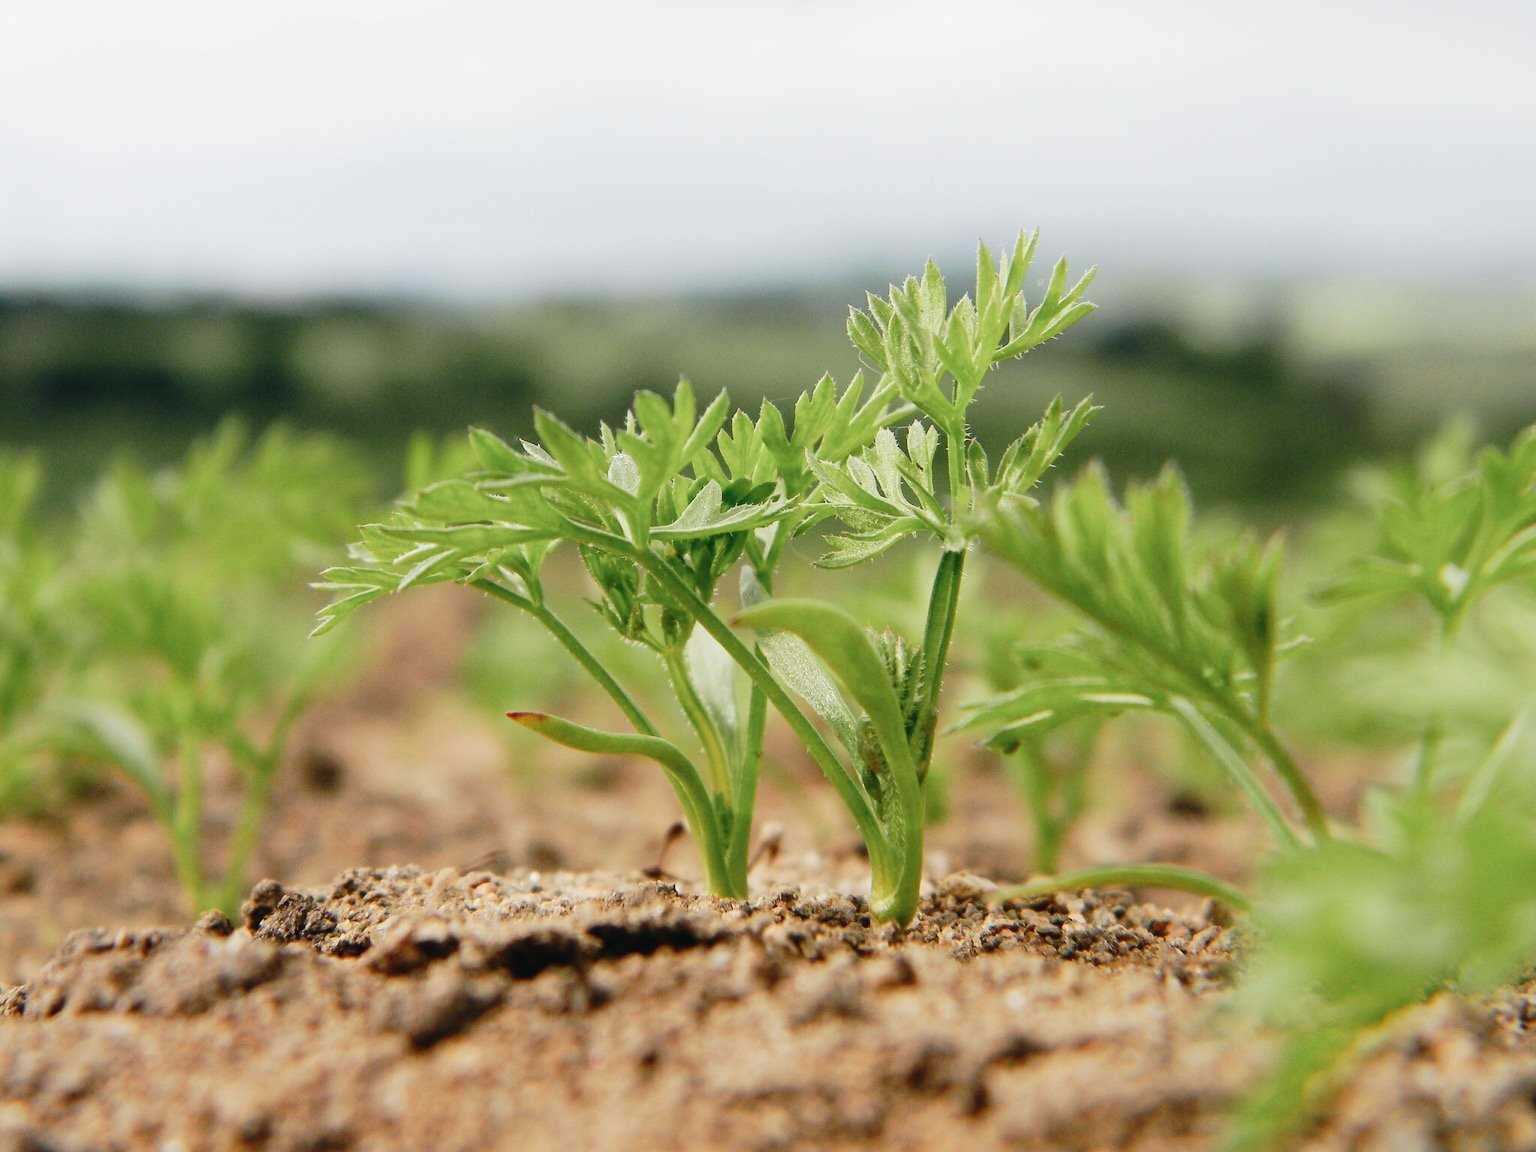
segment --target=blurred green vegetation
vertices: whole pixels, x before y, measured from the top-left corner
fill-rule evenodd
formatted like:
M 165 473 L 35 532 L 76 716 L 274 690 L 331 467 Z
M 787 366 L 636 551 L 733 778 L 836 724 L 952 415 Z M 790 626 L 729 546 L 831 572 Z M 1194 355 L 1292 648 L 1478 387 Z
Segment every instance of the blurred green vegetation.
M 527 432 L 533 403 L 555 408 L 577 427 L 620 416 L 636 387 L 665 390 L 686 374 L 705 396 L 724 386 L 741 406 L 794 397 L 826 370 L 844 380 L 858 367 L 837 315 L 858 292 L 814 291 L 645 300 L 567 299 L 496 308 L 342 299 L 275 304 L 223 299 L 123 299 L 0 295 L 0 444 L 45 448 L 50 462 L 49 503 L 81 488 L 101 458 L 126 447 L 147 464 L 166 463 L 229 412 L 345 434 L 365 449 L 386 492 L 398 481 L 399 452 L 413 429 L 446 434 L 476 422 L 510 435 Z M 1536 393 L 1527 375 L 1536 336 L 1528 301 L 1338 285 L 1198 290 L 1175 284 L 1132 289 L 1042 360 L 1003 368 L 978 405 L 975 430 L 990 449 L 1033 419 L 1049 396 L 1095 394 L 1106 407 L 1084 448 L 1114 461 L 1121 475 L 1148 474 L 1173 457 L 1209 502 L 1297 503 L 1330 493 L 1337 473 L 1352 461 L 1393 451 L 1421 436 L 1453 410 L 1475 412 L 1485 434 L 1498 438 L 1536 417 Z

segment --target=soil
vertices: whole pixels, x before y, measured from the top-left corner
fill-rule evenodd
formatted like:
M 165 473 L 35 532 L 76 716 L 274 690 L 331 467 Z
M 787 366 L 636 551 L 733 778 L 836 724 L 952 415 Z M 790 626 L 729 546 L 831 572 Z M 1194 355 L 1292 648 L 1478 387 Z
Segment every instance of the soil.
M 948 821 L 933 832 L 923 906 L 909 931 L 871 924 L 862 898 L 866 866 L 833 798 L 784 746 L 761 803 L 761 828 L 782 827 L 781 848 L 754 871 L 751 901 L 717 901 L 700 892 L 685 843 L 660 856 L 676 811 L 664 782 L 646 765 L 574 757 L 520 782 L 499 732 L 450 691 L 453 671 L 476 606 L 446 594 L 397 616 L 361 685 L 308 719 L 275 804 L 253 886 L 236 923 L 182 907 L 163 838 L 136 797 L 109 784 L 54 824 L 0 823 L 0 1149 L 398 1149 L 955 1147 L 1197 1149 L 1214 1147 L 1225 1107 L 1262 1073 L 1268 1048 L 1225 1013 L 1236 942 L 1208 903 L 1150 893 L 1065 894 L 1028 904 L 988 902 L 995 881 L 1029 873 L 1026 824 L 1005 780 L 992 771 L 965 771 Z M 1536 1148 L 1536 989 L 1526 987 L 1477 1004 L 1444 996 L 1397 1019 L 1303 1143 L 1314 1148 Z M 1118 858 L 1178 860 L 1241 880 L 1256 830 L 1242 817 L 1212 813 L 1137 764 L 1133 747 L 1111 795 L 1073 835 L 1068 864 Z M 1365 772 L 1328 773 L 1336 809 L 1355 803 Z M 209 818 L 227 826 L 235 814 L 216 805 Z

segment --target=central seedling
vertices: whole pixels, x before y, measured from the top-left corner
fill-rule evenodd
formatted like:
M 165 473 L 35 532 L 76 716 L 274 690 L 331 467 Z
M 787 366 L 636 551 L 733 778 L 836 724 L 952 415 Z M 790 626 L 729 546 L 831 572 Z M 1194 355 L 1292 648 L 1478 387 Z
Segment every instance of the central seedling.
M 669 401 L 641 391 L 622 427 L 583 437 L 547 411 L 535 414 L 536 441 L 514 446 L 485 431 L 471 432 L 478 467 L 464 477 L 426 486 L 402 502 L 389 521 L 364 528 L 349 565 L 328 571 L 323 586 L 336 596 L 321 618 L 322 632 L 361 604 L 418 584 L 450 580 L 474 587 L 539 619 L 616 704 L 633 731 L 607 732 L 541 713 L 513 712 L 511 718 L 556 741 L 582 750 L 649 757 L 665 771 L 700 850 L 710 889 L 722 896 L 745 896 L 753 809 L 769 707 L 783 718 L 848 807 L 870 851 L 874 913 L 905 924 L 915 913 L 921 876 L 924 789 L 969 534 L 964 514 L 991 493 L 1025 496 L 1092 413 L 1086 402 L 1067 412 L 1058 403 L 992 467 L 978 444 L 968 438 L 966 415 L 988 372 L 1063 332 L 1093 309 L 1081 296 L 1089 277 L 1068 289 L 1064 262 L 1057 265 L 1037 306 L 1029 308 L 1022 293 L 1036 238 L 1021 236 L 1010 255 L 997 262 L 981 248 L 975 294 L 949 306 L 942 276 L 934 265 L 851 317 L 850 336 L 878 378 L 871 388 L 861 372 L 841 391 L 828 377 L 796 401 L 791 422 L 766 402 L 755 416 L 731 409 L 724 393 L 700 411 L 686 381 Z M 843 610 L 819 601 L 773 599 L 776 576 L 793 538 L 830 520 L 842 524 L 822 564 L 840 568 L 875 557 L 909 536 L 927 536 L 941 548 L 924 633 L 918 642 L 869 635 Z M 697 746 L 691 755 L 673 741 L 566 624 L 547 598 L 540 572 L 551 549 L 563 543 L 578 549 L 608 628 L 654 654 Z M 717 593 L 735 569 L 740 607 L 721 613 Z M 749 644 L 726 621 L 732 616 L 760 634 Z M 901 439 L 890 429 L 912 419 Z

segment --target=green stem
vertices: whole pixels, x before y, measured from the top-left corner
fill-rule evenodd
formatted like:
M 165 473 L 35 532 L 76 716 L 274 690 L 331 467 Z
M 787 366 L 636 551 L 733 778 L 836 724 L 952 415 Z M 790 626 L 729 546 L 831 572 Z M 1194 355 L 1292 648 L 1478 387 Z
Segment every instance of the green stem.
M 657 731 L 634 700 L 581 641 L 557 615 L 541 603 L 520 595 L 491 580 L 481 579 L 473 582 L 474 587 L 521 609 L 538 619 L 545 627 L 578 662 L 621 709 L 637 731 L 647 735 L 656 735 Z
M 1325 811 L 1305 776 L 1288 751 L 1271 729 L 1250 719 L 1242 726 L 1269 760 L 1288 788 L 1315 842 L 1323 843 L 1332 839 Z
M 720 803 L 730 803 L 733 796 L 728 758 L 723 742 L 713 721 L 699 697 L 689 674 L 680 648 L 674 647 L 663 651 L 662 656 L 673 690 L 686 717 L 699 739 L 704 750 L 712 787 Z
M 1431 790 L 1435 769 L 1435 761 L 1443 735 L 1443 720 L 1439 707 L 1432 706 L 1421 735 L 1414 764 L 1413 789 L 1420 797 L 1427 797 Z M 1437 648 L 1439 663 L 1443 666 L 1447 660 L 1460 618 L 1459 616 L 1442 616 Z
M 658 736 L 608 733 L 540 712 L 508 712 L 510 719 L 558 743 L 575 750 L 607 755 L 641 755 L 658 764 L 666 775 L 683 810 L 686 823 L 704 862 L 709 888 L 716 895 L 740 899 L 746 895 L 744 880 L 740 885 L 735 882 L 727 863 L 719 826 L 709 795 L 694 765 L 675 745 Z
M 854 818 L 870 852 L 872 869 L 886 869 L 889 845 L 872 809 L 822 735 L 778 683 L 764 662 L 738 638 L 732 630 L 663 560 L 648 549 L 632 550 L 626 552 L 669 592 L 710 635 L 714 637 L 786 721 L 835 789 Z
M 192 735 L 184 735 L 180 752 L 180 775 L 171 828 L 177 874 L 185 894 L 195 906 L 194 911 L 201 911 L 204 898 L 204 880 L 200 854 L 202 813 L 202 770 L 200 745 Z
M 993 901 L 1034 899 L 1064 891 L 1115 886 L 1154 888 L 1188 892 L 1214 899 L 1237 911 L 1251 911 L 1251 902 L 1242 892 L 1209 874 L 1179 866 L 1162 864 L 1133 864 L 1089 868 L 1036 879 L 1024 884 L 1000 889 L 988 898 Z
M 936 570 L 929 601 L 923 646 L 926 680 L 916 730 L 919 745 L 913 752 L 920 781 L 925 775 L 933 753 L 933 735 L 948 652 L 953 636 L 966 555 L 964 549 L 943 552 Z
M 747 734 L 740 767 L 735 781 L 736 793 L 733 803 L 734 816 L 727 852 L 727 860 L 733 876 L 739 875 L 745 889 L 751 842 L 751 835 L 758 781 L 764 746 L 767 701 L 761 690 L 754 683 L 749 689 Z
M 1197 708 L 1185 699 L 1177 698 L 1170 703 L 1172 708 L 1201 743 L 1208 749 L 1269 825 L 1277 840 L 1286 847 L 1300 847 L 1300 841 L 1282 812 L 1242 757 Z
M 962 514 L 961 503 L 961 494 L 964 489 L 964 450 L 966 435 L 963 420 L 957 427 L 953 427 L 945 429 L 946 443 L 946 458 L 949 488 L 948 492 L 950 504 L 950 521 L 952 525 L 956 523 Z
M 218 908 L 232 918 L 236 915 L 246 882 L 248 862 L 258 840 L 270 798 L 272 781 L 281 752 L 270 748 L 257 762 L 249 767 L 239 818 L 232 839 Z
M 1431 716 L 1426 722 L 1418 743 L 1414 759 L 1413 774 L 1413 791 L 1421 796 L 1426 796 L 1430 793 L 1435 769 L 1435 762 L 1443 734 L 1437 717 Z
M 1014 755 L 1005 761 L 1025 798 L 1034 827 L 1034 867 L 1037 872 L 1051 875 L 1058 867 L 1063 831 L 1062 823 L 1054 809 L 1054 783 L 1042 749 L 1028 740 L 1021 742 Z
M 230 734 L 227 743 L 233 755 L 244 765 L 245 788 L 239 816 L 229 852 L 219 908 L 232 918 L 236 915 L 247 879 L 248 863 L 259 837 L 269 804 L 272 782 L 282 762 L 289 735 L 304 703 L 304 693 L 295 690 L 289 696 L 264 748 L 257 750 L 237 731 Z
M 898 801 L 900 808 L 897 825 L 889 829 L 887 834 L 892 846 L 893 866 L 884 872 L 872 871 L 870 906 L 875 918 L 905 926 L 915 917 L 919 900 L 923 869 L 925 828 L 923 791 L 920 784 L 914 788 L 898 788 Z
M 1496 792 L 1512 753 L 1519 742 L 1527 717 L 1527 709 L 1522 709 L 1514 715 L 1477 766 L 1468 777 L 1463 787 L 1456 811 L 1456 821 L 1463 823 L 1473 818 Z

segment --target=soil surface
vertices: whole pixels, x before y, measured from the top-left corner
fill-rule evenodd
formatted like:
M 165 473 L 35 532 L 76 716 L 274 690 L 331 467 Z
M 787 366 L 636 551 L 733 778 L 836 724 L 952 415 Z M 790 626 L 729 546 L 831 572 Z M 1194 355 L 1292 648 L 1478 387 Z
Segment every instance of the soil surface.
M 236 923 L 182 906 L 164 839 L 137 796 L 108 783 L 54 824 L 0 823 L 0 1151 L 105 1149 L 866 1148 L 1201 1149 L 1215 1146 L 1226 1105 L 1260 1075 L 1269 1051 L 1225 1011 L 1236 942 L 1209 906 L 1189 898 L 1106 892 L 1000 905 L 987 901 L 994 882 L 1029 873 L 1027 823 L 1007 782 L 994 771 L 964 771 L 947 822 L 932 831 L 929 880 L 917 922 L 906 932 L 870 923 L 862 896 L 868 869 L 829 790 L 783 745 L 763 791 L 759 827 L 780 847 L 756 867 L 751 901 L 718 901 L 700 893 L 686 842 L 661 855 L 676 809 L 663 780 L 647 765 L 555 753 L 531 780 L 501 732 L 458 699 L 451 678 L 477 605 L 447 595 L 396 617 L 371 671 L 351 693 L 308 718 L 275 801 L 254 884 Z M 1445 996 L 1396 1020 L 1303 1144 L 1328 1149 L 1536 1148 L 1536 992 L 1527 987 L 1475 1005 Z M 1067 864 L 1155 857 L 1241 879 L 1257 833 L 1245 818 L 1214 812 L 1139 763 L 1162 754 L 1132 746 L 1069 846 Z M 1337 811 L 1356 803 L 1367 765 L 1321 774 Z M 209 763 L 212 825 L 227 829 L 236 814 Z
M 752 902 L 715 901 L 672 883 L 603 874 L 357 869 L 316 890 L 257 884 L 236 927 L 215 913 L 188 928 L 75 932 L 30 983 L 0 995 L 0 1138 L 15 1148 L 748 1148 L 1205 1148 L 1219 1129 L 1221 1108 L 1263 1066 L 1263 1046 L 1224 1027 L 1220 1017 L 1230 933 L 1202 913 L 1180 914 L 1101 892 L 995 908 L 985 901 L 991 883 L 961 872 L 935 885 L 910 931 L 871 925 L 862 898 L 791 873 L 772 876 Z M 1325 1148 L 1529 1148 L 1536 1139 L 1536 1050 L 1522 1033 L 1531 1003 L 1517 994 L 1481 1007 L 1441 999 L 1402 1020 L 1308 1144 Z

